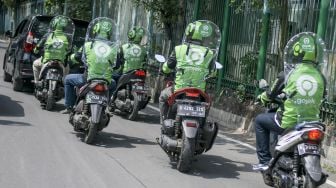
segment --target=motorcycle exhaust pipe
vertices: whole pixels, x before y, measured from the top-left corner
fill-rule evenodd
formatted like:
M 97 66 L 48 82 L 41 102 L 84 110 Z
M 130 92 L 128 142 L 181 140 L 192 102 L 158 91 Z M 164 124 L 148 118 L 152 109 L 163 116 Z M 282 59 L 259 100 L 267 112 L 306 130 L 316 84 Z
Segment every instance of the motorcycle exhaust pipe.
M 168 136 L 164 135 L 161 135 L 161 141 L 160 145 L 163 146 L 161 147 L 169 151 L 176 151 L 177 149 L 178 142 L 176 140 L 172 139 Z

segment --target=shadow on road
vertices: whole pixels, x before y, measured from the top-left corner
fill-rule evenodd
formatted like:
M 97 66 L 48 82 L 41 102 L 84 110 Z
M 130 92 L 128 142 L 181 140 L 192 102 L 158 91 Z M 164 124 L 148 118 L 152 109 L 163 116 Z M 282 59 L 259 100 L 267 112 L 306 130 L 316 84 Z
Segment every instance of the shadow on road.
M 6 120 L 0 120 L 0 127 L 1 125 L 12 126 L 31 126 L 31 124 L 23 122 L 14 121 Z
M 201 155 L 196 157 L 197 160 L 193 164 L 192 172 L 190 174 L 195 176 L 199 176 L 207 179 L 224 178 L 234 178 L 238 179 L 238 176 L 241 174 L 238 172 L 253 172 L 252 169 L 251 165 L 252 164 L 239 161 L 234 161 L 224 158 L 220 156 L 210 155 Z
M 138 122 L 152 124 L 160 124 L 160 118 L 159 114 L 138 114 L 138 116 L 135 121 Z
M 94 141 L 92 145 L 101 147 L 110 148 L 122 147 L 127 148 L 135 148 L 137 144 L 148 145 L 156 145 L 156 143 L 154 142 L 152 142 L 142 138 L 132 137 L 118 134 L 112 133 L 103 132 L 99 132 L 96 136 Z M 76 133 L 75 132 L 76 136 L 80 137 L 83 142 L 84 136 L 84 134 L 82 133 Z
M 25 115 L 24 110 L 24 108 L 18 103 L 23 103 L 20 101 L 15 101 L 10 98 L 10 97 L 3 95 L 0 94 L 0 106 L 1 104 L 0 112 L 0 116 L 7 116 L 18 117 L 22 117 Z
M 237 149 L 231 149 L 229 150 L 240 152 L 238 153 L 249 154 L 254 154 L 256 153 L 254 149 L 253 151 L 252 149 L 245 146 L 239 144 L 235 142 L 230 141 L 219 137 L 217 137 L 215 143 L 215 145 L 220 145 L 231 144 L 237 147 L 235 148 Z

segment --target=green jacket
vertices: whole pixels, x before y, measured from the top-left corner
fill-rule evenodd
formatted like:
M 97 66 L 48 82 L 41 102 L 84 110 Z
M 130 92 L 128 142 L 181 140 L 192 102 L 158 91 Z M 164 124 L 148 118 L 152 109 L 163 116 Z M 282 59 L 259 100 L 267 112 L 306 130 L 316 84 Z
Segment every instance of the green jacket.
M 163 64 L 163 72 L 167 74 L 171 72 L 171 70 L 176 69 L 175 82 L 175 90 L 188 87 L 195 87 L 205 91 L 206 85 L 204 78 L 210 74 L 213 68 L 214 58 L 215 57 L 212 51 L 202 46 L 190 44 L 189 46 L 184 44 L 175 47 L 175 49 L 169 58 L 167 62 Z
M 122 45 L 122 50 L 123 58 L 124 62 L 123 65 L 122 73 L 125 73 L 131 70 L 139 69 L 144 68 L 144 66 L 147 60 L 147 54 L 146 50 L 143 46 L 136 44 L 132 43 L 129 43 Z
M 53 32 L 48 34 L 44 36 L 42 40 L 38 43 L 36 47 L 35 52 L 36 53 L 41 49 L 43 48 L 42 62 L 43 64 L 51 60 L 58 60 L 64 63 L 67 57 L 67 55 L 70 50 L 71 44 L 70 44 L 67 36 L 61 31 L 55 31 Z
M 118 47 L 113 46 L 109 46 L 107 43 L 99 41 L 95 41 L 93 42 L 86 42 L 84 45 L 84 49 L 83 47 L 79 49 L 79 50 L 76 54 L 72 54 L 71 57 L 72 62 L 77 63 L 82 60 L 83 60 L 87 67 L 86 71 L 87 75 L 87 79 L 100 78 L 101 78 L 105 79 L 111 83 L 112 77 L 113 68 L 117 67 L 116 66 L 117 57 L 118 53 Z
M 283 74 L 279 76 L 273 85 L 270 92 L 266 92 L 266 97 L 270 100 L 275 97 L 281 93 L 281 91 L 285 92 L 288 98 L 284 102 L 283 107 L 278 109 L 276 116 L 277 123 L 284 129 L 293 127 L 297 124 L 304 121 L 314 121 L 319 120 L 320 106 L 324 98 L 326 91 L 326 86 L 325 79 L 319 70 L 311 63 L 301 63 L 285 77 Z

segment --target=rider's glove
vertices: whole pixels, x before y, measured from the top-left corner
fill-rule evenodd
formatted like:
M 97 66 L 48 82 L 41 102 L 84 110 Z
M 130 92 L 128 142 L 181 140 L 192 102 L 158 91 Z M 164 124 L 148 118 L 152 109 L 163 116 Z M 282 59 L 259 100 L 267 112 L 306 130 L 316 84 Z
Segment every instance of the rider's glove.
M 270 100 L 267 95 L 266 92 L 261 93 L 263 94 L 258 95 L 257 100 L 261 102 L 264 106 L 270 102 Z

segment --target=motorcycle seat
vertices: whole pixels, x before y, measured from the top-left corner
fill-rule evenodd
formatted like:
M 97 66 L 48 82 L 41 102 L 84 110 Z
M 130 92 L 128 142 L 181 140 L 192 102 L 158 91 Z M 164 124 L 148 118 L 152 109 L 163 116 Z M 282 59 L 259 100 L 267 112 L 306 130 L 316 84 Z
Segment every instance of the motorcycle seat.
M 323 129 L 324 132 L 325 128 L 325 124 L 319 121 L 312 121 L 308 122 L 303 122 L 295 126 L 295 129 L 298 130 L 298 131 L 303 129 L 304 128 L 318 128 Z

